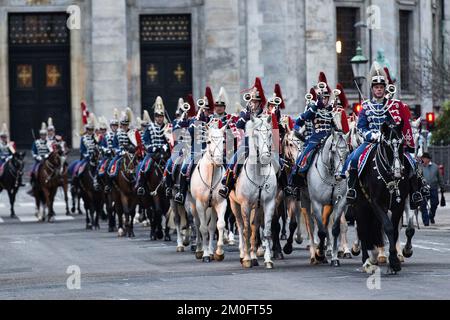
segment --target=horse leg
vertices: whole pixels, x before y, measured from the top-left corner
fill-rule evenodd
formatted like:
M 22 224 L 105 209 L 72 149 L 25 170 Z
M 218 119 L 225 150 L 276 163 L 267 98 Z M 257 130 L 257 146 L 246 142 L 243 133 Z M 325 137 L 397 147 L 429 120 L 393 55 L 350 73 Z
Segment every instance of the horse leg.
M 196 205 L 197 215 L 199 222 L 199 232 L 201 235 L 201 242 L 202 242 L 201 246 L 203 249 L 202 261 L 208 263 L 211 261 L 210 257 L 208 241 L 208 225 L 207 210 L 201 201 L 196 201 Z
M 389 242 L 389 266 L 393 273 L 395 273 L 401 270 L 401 265 L 397 255 L 395 233 L 398 237 L 398 230 L 394 230 L 394 226 L 392 222 L 387 215 L 376 202 L 371 202 L 373 210 L 377 217 L 382 223 L 383 230 L 388 238 Z
M 323 223 L 322 218 L 322 206 L 316 201 L 312 201 L 313 210 L 317 225 L 318 229 L 319 244 L 318 249 L 316 252 L 316 259 L 321 262 L 323 263 L 327 263 L 327 260 L 325 254 L 325 242 L 327 234 L 327 231 Z
M 69 216 L 70 214 L 69 206 L 68 191 L 68 185 L 67 176 L 65 176 L 63 182 L 63 189 L 65 205 L 66 212 L 66 216 Z
M 273 264 L 271 254 L 271 244 L 272 236 L 270 227 L 272 224 L 272 220 L 274 216 L 275 212 L 275 200 L 273 199 L 266 204 L 263 211 L 264 217 L 264 228 L 263 247 L 265 248 L 264 261 L 265 267 L 268 269 L 273 269 Z
M 287 201 L 288 206 L 289 228 L 289 237 L 287 238 L 287 242 L 283 248 L 283 252 L 286 254 L 291 254 L 293 250 L 293 245 L 292 247 L 295 231 L 299 225 L 296 218 L 296 213 L 295 211 L 296 207 L 296 203 L 295 199 L 289 198 Z
M 248 204 L 244 203 L 241 207 L 241 213 L 243 224 L 243 245 L 242 243 L 244 254 L 242 264 L 244 268 L 250 268 L 252 267 L 252 263 L 250 253 L 250 246 L 251 228 L 250 224 L 251 214 L 251 208 Z
M 286 232 L 287 216 L 287 209 L 284 202 L 282 201 L 281 200 L 280 204 L 277 209 L 278 209 L 279 213 L 281 213 L 282 224 L 281 229 L 281 235 L 280 239 L 283 240 L 287 240 Z M 280 246 L 281 248 L 281 245 Z M 281 249 L 280 250 L 281 252 Z
M 235 217 L 239 238 L 239 242 L 240 262 L 242 265 L 244 257 L 243 238 L 243 233 L 244 223 L 241 214 L 241 209 L 239 204 L 232 200 L 230 200 L 230 206 Z
M 217 231 L 217 214 L 213 207 L 209 209 L 206 210 L 209 212 L 208 235 L 209 234 L 208 240 L 209 238 L 208 245 L 208 250 L 210 258 L 212 261 L 214 258 L 214 237 Z M 222 239 L 222 246 L 223 244 L 223 237 Z M 208 218 L 208 215 L 205 217 Z M 217 239 L 218 241 L 218 236 Z
M 264 255 L 264 251 L 263 251 L 261 238 L 260 229 L 261 224 L 259 222 L 259 211 L 260 210 L 256 209 L 251 211 L 250 224 L 251 233 L 250 234 L 250 255 L 252 267 L 255 266 L 259 266 L 258 259 L 257 261 L 258 255 L 259 255 L 257 251 L 260 251 L 257 249 L 261 248 L 262 252 L 262 256 Z
M 412 244 L 412 239 L 415 233 L 414 222 L 414 216 L 409 214 L 408 218 L 407 227 L 405 232 L 406 238 L 407 236 L 407 241 L 402 251 L 404 257 L 409 258 L 413 255 Z M 400 228 L 399 226 L 399 230 L 400 232 Z M 418 209 L 415 210 L 418 211 Z
M 130 218 L 129 221 L 129 230 L 128 237 L 133 238 L 135 237 L 134 228 L 134 218 L 136 214 L 136 206 L 134 203 L 129 209 Z
M 236 221 L 236 217 L 233 215 L 235 214 L 230 214 L 229 221 L 229 225 L 228 244 L 231 245 L 235 245 L 235 235 Z
M 199 214 L 196 208 L 193 208 L 196 206 L 191 207 L 191 208 L 194 220 L 194 222 L 196 233 L 196 239 L 195 237 L 196 245 L 196 249 L 195 253 L 196 259 L 202 259 L 204 255 L 204 249 L 202 243 L 202 235 L 200 229 L 201 225 L 201 221 L 199 217 Z
M 217 227 L 219 234 L 217 245 L 217 248 L 214 255 L 214 260 L 219 261 L 223 261 L 224 257 L 224 252 L 223 247 L 224 243 L 225 221 L 225 216 L 227 209 L 227 202 L 228 201 L 224 200 L 223 201 L 215 206 L 215 210 L 217 215 Z
M 284 257 L 281 251 L 280 236 L 280 229 L 279 214 L 278 216 L 279 211 L 276 211 L 276 214 L 275 212 L 273 218 L 271 221 L 271 234 L 273 241 L 273 256 L 275 260 L 280 260 L 284 259 Z M 276 207 L 275 210 L 277 209 Z M 265 223 L 264 226 L 265 228 Z
M 86 218 L 86 229 L 88 230 L 92 230 L 92 225 L 90 217 L 90 205 L 89 200 L 88 202 L 86 198 L 86 200 L 84 200 L 84 206 Z
M 339 251 L 342 250 L 342 257 L 345 259 L 351 259 L 352 257 L 351 252 L 348 245 L 348 239 L 347 235 L 348 229 L 348 225 L 344 214 L 341 214 L 340 227 L 341 230 L 340 235 L 340 243 L 341 241 L 340 249 L 338 252 L 338 258 L 339 256 Z
M 17 192 L 17 188 L 13 188 L 13 189 L 7 191 L 10 203 L 10 218 L 16 218 L 14 207 L 15 199 Z
M 333 206 L 329 205 L 325 205 L 323 208 L 322 213 L 322 222 L 325 227 L 326 231 L 326 240 L 327 238 L 326 245 L 327 249 L 326 252 L 326 256 L 330 257 L 332 254 L 332 247 L 330 234 L 329 229 L 329 223 L 331 216 L 333 212 Z
M 181 229 L 181 217 L 179 212 L 180 211 L 175 208 L 176 206 L 173 200 L 171 200 L 171 205 L 174 209 L 174 221 L 177 233 L 177 245 L 176 252 L 184 252 L 184 248 L 182 234 Z

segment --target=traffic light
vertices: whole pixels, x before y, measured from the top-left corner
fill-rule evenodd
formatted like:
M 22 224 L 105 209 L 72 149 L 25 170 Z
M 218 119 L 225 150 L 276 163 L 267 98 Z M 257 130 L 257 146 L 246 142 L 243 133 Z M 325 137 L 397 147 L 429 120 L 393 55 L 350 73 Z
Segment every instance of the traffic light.
M 353 112 L 358 115 L 360 114 L 358 113 L 360 113 L 362 109 L 362 105 L 359 103 L 353 103 Z
M 428 112 L 427 114 L 426 112 L 426 117 L 427 129 L 430 130 L 434 129 L 435 123 L 435 116 L 434 112 Z

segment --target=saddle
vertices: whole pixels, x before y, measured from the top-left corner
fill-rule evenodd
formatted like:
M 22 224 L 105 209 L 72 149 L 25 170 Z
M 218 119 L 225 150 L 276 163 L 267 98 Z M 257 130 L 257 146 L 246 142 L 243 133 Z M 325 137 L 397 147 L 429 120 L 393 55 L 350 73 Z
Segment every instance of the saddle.
M 375 148 L 376 144 L 369 144 L 364 150 L 358 160 L 358 176 L 362 176 L 361 175 L 363 172 L 367 162 L 367 160 L 369 157 L 374 148 Z

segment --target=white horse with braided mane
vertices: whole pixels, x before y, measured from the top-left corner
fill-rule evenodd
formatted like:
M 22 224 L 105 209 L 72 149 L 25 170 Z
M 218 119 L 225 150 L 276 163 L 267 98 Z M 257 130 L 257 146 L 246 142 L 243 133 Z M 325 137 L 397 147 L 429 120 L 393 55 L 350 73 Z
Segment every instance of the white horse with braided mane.
M 248 141 L 248 156 L 243 165 L 242 171 L 235 184 L 235 189 L 230 194 L 230 203 L 232 211 L 235 216 L 239 231 L 239 246 L 241 263 L 244 268 L 249 268 L 258 265 L 256 252 L 257 250 L 257 236 L 260 226 L 260 221 L 263 221 L 264 235 L 262 240 L 262 244 L 264 249 L 264 263 L 266 268 L 273 268 L 271 245 L 272 240 L 271 225 L 274 214 L 276 202 L 277 185 L 276 174 L 278 170 L 277 161 L 273 159 L 272 146 L 272 116 L 263 115 L 259 117 L 253 117 L 246 123 L 246 134 Z
M 341 232 L 341 218 L 346 206 L 346 200 L 347 184 L 345 180 L 339 181 L 336 178 L 342 170 L 345 161 L 349 152 L 348 141 L 350 134 L 345 134 L 340 130 L 333 130 L 331 134 L 326 140 L 323 146 L 315 155 L 310 168 L 307 174 L 308 188 L 314 216 L 318 227 L 319 245 L 316 255 L 317 260 L 325 262 L 325 238 L 328 238 L 329 244 L 331 239 L 327 226 L 332 213 L 334 213 L 334 218 L 332 230 L 333 239 L 332 254 L 332 266 L 340 266 L 338 255 L 338 239 Z M 340 119 L 340 113 L 334 113 L 333 118 L 334 122 L 339 129 Z
M 206 141 L 207 145 L 207 149 L 193 171 L 190 184 L 190 196 L 186 200 L 191 206 L 192 211 L 197 229 L 196 240 L 197 238 L 196 257 L 202 258 L 203 262 L 209 262 L 213 259 L 221 262 L 224 258 L 224 252 L 223 247 L 224 243 L 225 215 L 227 207 L 227 202 L 218 192 L 224 172 L 224 166 L 223 162 L 224 152 L 224 133 L 226 126 L 219 129 L 217 120 L 207 125 Z M 213 243 L 216 226 L 218 230 L 217 250 L 215 252 Z

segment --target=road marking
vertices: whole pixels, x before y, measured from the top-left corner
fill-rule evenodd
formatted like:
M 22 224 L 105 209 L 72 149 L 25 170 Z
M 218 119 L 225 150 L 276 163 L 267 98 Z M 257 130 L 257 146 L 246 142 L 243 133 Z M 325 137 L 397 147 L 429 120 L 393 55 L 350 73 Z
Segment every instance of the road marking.
M 19 221 L 22 222 L 37 222 L 38 220 L 38 218 L 34 216 L 23 216 L 25 217 L 18 216 Z
M 450 249 L 446 248 L 434 248 L 421 245 L 417 244 L 418 243 L 413 243 L 413 248 L 417 248 L 422 249 L 435 251 L 444 253 L 445 252 L 450 252 Z M 401 243 L 402 246 L 406 245 L 404 244 L 406 243 Z
M 33 207 L 35 206 L 35 202 L 20 202 L 22 203 L 17 203 L 18 206 L 23 207 Z M 65 202 L 63 201 L 55 201 L 54 203 L 54 207 L 65 207 Z
M 6 208 L 6 205 L 4 203 L 0 203 L 0 208 Z
M 58 221 L 65 221 L 74 220 L 75 218 L 71 216 L 55 216 L 55 220 Z
M 4 223 L 4 221 L 0 216 L 0 223 Z

